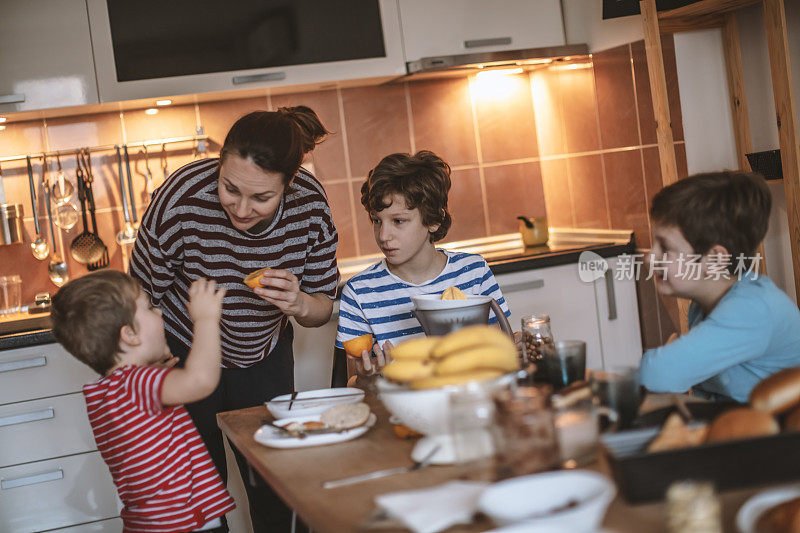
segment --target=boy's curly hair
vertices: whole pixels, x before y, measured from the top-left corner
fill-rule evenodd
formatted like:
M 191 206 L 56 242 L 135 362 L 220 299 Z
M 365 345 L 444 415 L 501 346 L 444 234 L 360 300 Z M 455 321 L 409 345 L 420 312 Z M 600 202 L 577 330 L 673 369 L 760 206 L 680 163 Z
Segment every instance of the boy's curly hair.
M 134 317 L 136 310 L 136 302 L 140 289 L 139 282 L 127 274 L 114 270 L 108 269 L 92 273 L 69 282 L 57 292 L 52 301 L 51 319 L 55 338 L 69 353 L 101 375 L 105 375 L 116 363 L 122 326 L 134 326 Z
M 375 168 L 371 170 L 361 188 L 361 203 L 369 213 L 376 213 L 388 207 L 387 198 L 394 194 L 400 195 L 405 199 L 407 209 L 411 210 L 419 208 L 423 225 L 430 226 L 438 224 L 439 228 L 429 236 L 432 243 L 438 241 L 445 237 L 452 223 L 452 218 L 448 210 L 448 194 L 451 186 L 450 167 L 447 163 L 430 151 L 422 150 L 413 155 L 405 153 L 391 154 L 383 158 Z
M 705 254 L 713 245 L 723 245 L 732 256 L 727 268 L 732 271 L 740 254 L 745 258 L 744 265 L 748 267 L 759 243 L 763 240 L 767 230 L 771 204 L 771 196 L 764 178 L 758 174 L 729 171 L 695 174 L 668 186 L 657 193 L 653 199 L 650 214 L 653 221 L 662 225 L 678 227 L 696 254 Z

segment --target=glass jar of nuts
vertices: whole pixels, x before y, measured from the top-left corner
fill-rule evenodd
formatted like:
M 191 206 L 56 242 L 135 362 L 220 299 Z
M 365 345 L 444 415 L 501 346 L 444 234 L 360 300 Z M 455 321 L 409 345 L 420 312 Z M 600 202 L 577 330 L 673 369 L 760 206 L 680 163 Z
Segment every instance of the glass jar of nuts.
M 547 314 L 532 314 L 534 315 L 523 316 L 521 322 L 524 352 L 524 356 L 527 362 L 533 363 L 541 366 L 542 355 L 542 351 L 548 348 L 554 348 L 554 342 L 550 322 L 550 316 Z

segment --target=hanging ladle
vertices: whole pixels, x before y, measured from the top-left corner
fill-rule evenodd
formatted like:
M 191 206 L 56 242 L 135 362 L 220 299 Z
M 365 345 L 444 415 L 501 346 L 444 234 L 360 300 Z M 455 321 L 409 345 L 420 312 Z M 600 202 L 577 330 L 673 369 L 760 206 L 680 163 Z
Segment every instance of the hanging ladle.
M 60 155 L 56 153 L 57 168 L 56 179 L 56 185 L 51 190 L 53 199 L 57 206 L 69 203 L 74 193 L 74 187 L 71 182 L 66 176 L 61 166 Z M 77 210 L 76 212 L 76 222 L 77 220 Z
M 36 188 L 34 180 L 30 156 L 26 156 L 27 170 L 28 175 L 32 209 L 36 238 L 31 244 L 32 254 L 36 259 L 43 260 L 49 256 L 49 248 L 48 244 L 41 235 L 38 213 L 38 208 L 36 196 Z
M 45 202 L 46 208 L 48 215 L 50 229 L 54 247 L 52 258 L 48 266 L 48 270 L 49 276 L 54 285 L 61 287 L 69 281 L 69 275 L 67 263 L 63 259 L 64 255 L 64 251 L 63 239 L 60 233 L 56 234 L 54 227 L 51 206 L 51 187 L 46 175 L 46 158 L 43 158 L 42 171 L 42 180 L 44 188 Z

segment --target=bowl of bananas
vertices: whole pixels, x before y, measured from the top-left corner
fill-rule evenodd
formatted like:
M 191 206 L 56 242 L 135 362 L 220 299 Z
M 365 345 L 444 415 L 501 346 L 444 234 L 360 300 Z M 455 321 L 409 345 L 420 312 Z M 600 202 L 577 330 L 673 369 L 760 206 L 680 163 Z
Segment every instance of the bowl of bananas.
M 389 351 L 391 362 L 383 368 L 383 375 L 376 383 L 379 398 L 390 413 L 399 419 L 400 423 L 424 435 L 412 451 L 412 459 L 419 461 L 433 453 L 430 461 L 435 464 L 447 464 L 455 462 L 455 453 L 450 428 L 450 395 L 468 386 L 475 387 L 475 383 L 489 394 L 514 382 L 521 368 L 517 349 L 511 337 L 493 326 L 475 325 L 466 327 L 441 337 L 433 336 L 417 338 L 400 343 Z

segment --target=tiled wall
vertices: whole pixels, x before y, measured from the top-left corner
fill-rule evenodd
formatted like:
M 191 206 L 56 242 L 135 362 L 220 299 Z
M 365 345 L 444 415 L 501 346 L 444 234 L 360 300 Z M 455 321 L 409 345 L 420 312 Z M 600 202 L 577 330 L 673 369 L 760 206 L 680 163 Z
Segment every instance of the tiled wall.
M 646 204 L 661 185 L 650 92 L 643 43 L 639 42 L 594 54 L 592 62 L 569 69 L 546 68 L 489 82 L 465 77 L 242 99 L 163 108 L 155 115 L 147 115 L 141 110 L 78 116 L 14 123 L 13 116 L 0 136 L 0 156 L 195 134 L 198 125 L 211 137 L 211 152 L 216 153 L 230 125 L 240 116 L 252 110 L 302 104 L 313 107 L 333 134 L 311 154 L 316 172 L 326 188 L 340 237 L 339 258 L 378 253 L 366 215 L 360 204 L 360 186 L 369 170 L 387 153 L 432 149 L 454 167 L 450 203 L 455 222 L 446 240 L 461 240 L 517 231 L 516 215 L 548 216 L 551 226 L 599 228 L 634 228 L 640 248 L 650 247 L 650 230 Z M 112 267 L 121 268 L 122 258 L 114 237 L 123 226 L 114 152 L 92 155 L 101 239 L 109 246 Z M 23 276 L 25 301 L 41 290 L 55 291 L 48 279 L 46 262 L 35 260 L 26 245 L 0 246 L 0 274 L 19 273 Z M 657 345 L 671 330 L 666 310 L 659 304 L 652 284 L 642 284 L 640 291 L 646 345 Z M 663 41 L 679 168 L 685 175 L 685 156 L 672 40 L 665 35 Z M 24 162 L 3 165 L 3 181 L 9 201 L 25 203 L 27 233 L 34 234 Z M 167 170 L 174 170 L 194 157 L 190 146 L 167 146 Z M 158 185 L 163 180 L 159 150 L 150 151 L 149 165 Z M 144 178 L 134 170 L 140 217 L 143 209 Z M 144 171 L 144 155 L 137 149 L 131 154 L 133 167 Z M 63 237 L 66 247 L 82 229 L 80 223 Z M 69 175 L 75 171 L 74 158 L 63 158 L 62 166 Z M 72 276 L 84 274 L 85 268 L 69 259 Z M 41 165 L 37 159 L 34 166 L 38 184 Z M 39 213 L 44 216 L 44 206 L 40 200 Z

